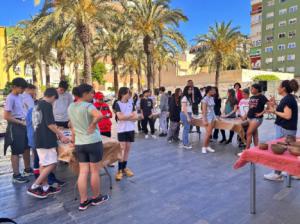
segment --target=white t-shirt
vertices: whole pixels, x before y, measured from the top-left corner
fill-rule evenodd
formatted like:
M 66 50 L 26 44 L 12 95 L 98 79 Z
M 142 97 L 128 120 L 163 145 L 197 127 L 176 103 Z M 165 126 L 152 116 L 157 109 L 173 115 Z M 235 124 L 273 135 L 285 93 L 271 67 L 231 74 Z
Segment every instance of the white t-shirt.
M 188 100 L 186 96 L 184 96 L 181 101 L 181 103 L 186 103 L 187 105 L 187 111 L 188 113 L 192 113 L 192 105 L 190 101 Z
M 243 117 L 244 116 L 248 113 L 249 107 L 249 99 L 241 99 L 238 106 L 239 106 L 239 115 Z
M 124 114 L 126 116 L 130 115 L 135 109 L 133 103 L 129 101 L 126 103 L 124 103 L 120 101 L 119 100 L 116 104 L 115 108 L 116 112 L 120 112 Z M 118 120 L 117 127 L 117 132 L 120 133 L 134 131 L 135 129 L 135 122 L 131 121 L 124 121 Z

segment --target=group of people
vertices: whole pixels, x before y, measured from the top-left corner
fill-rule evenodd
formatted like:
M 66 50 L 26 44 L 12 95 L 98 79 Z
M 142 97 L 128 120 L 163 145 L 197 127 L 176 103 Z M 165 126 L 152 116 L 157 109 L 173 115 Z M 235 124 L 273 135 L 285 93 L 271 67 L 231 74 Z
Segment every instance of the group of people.
M 58 88 L 46 88 L 42 98 L 37 99 L 37 88 L 20 77 L 12 80 L 12 89 L 6 100 L 4 111 L 4 118 L 8 123 L 5 140 L 5 152 L 10 145 L 13 174 L 12 179 L 14 183 L 29 183 L 29 176 L 35 176 L 35 180 L 27 190 L 28 194 L 37 198 L 46 198 L 50 195 L 59 193 L 65 182 L 55 177 L 55 171 L 58 160 L 57 148 L 59 142 L 73 144 L 79 165 L 78 187 L 80 196 L 79 210 L 85 210 L 91 205 L 98 205 L 108 200 L 109 196 L 100 193 L 99 163 L 102 159 L 103 151 L 102 136 L 111 137 L 112 133 L 112 118 L 114 112 L 117 126 L 116 131 L 122 154 L 118 164 L 118 169 L 115 178 L 119 182 L 125 177 L 131 177 L 135 174 L 128 167 L 128 163 L 131 146 L 135 139 L 136 122 L 139 131 L 143 131 L 147 140 L 149 136 L 148 124 L 152 138 L 156 139 L 155 119 L 159 119 L 160 132 L 159 137 L 167 137 L 167 142 L 182 142 L 181 146 L 186 149 L 192 149 L 189 139 L 189 134 L 193 128 L 193 116 L 202 113 L 202 122 L 206 131 L 201 153 L 212 153 L 216 151 L 211 147 L 211 143 L 219 140 L 219 131 L 222 137 L 219 144 L 231 144 L 235 133 L 230 131 L 227 138 L 225 130 L 215 129 L 214 124 L 218 118 L 233 118 L 240 117 L 244 122 L 246 137 L 245 149 L 249 149 L 252 141 L 256 147 L 259 141 L 258 129 L 263 121 L 264 113 L 271 113 L 276 115 L 275 127 L 277 138 L 290 135 L 295 136 L 297 131 L 298 107 L 294 93 L 298 91 L 299 87 L 296 80 L 283 80 L 278 89 L 278 93 L 283 97 L 278 105 L 274 98 L 267 99 L 263 94 L 262 87 L 258 84 L 254 84 L 249 88 L 241 89 L 241 84 L 237 83 L 227 93 L 224 109 L 222 110 L 222 101 L 217 87 L 210 86 L 200 89 L 195 86 L 192 80 L 188 81 L 184 89 L 177 88 L 173 94 L 163 87 L 159 87 L 159 96 L 154 96 L 150 90 L 146 90 L 138 96 L 132 94 L 129 88 L 125 87 L 120 88 L 116 99 L 112 106 L 112 111 L 106 102 L 103 93 L 94 91 L 93 87 L 87 84 L 83 84 L 73 88 L 71 95 L 68 91 L 69 87 L 67 81 L 60 81 Z M 282 172 L 276 171 L 264 176 L 269 180 L 282 180 Z M 24 158 L 24 171 L 20 173 L 19 160 L 20 154 Z M 89 175 L 93 196 L 89 198 L 87 192 Z M 64 129 L 71 129 L 71 138 L 64 135 Z M 33 170 L 31 167 L 30 156 L 30 149 L 32 149 L 33 159 Z M 181 125 L 183 126 L 181 141 L 179 136 Z M 155 110 L 159 106 L 159 113 Z M 243 142 L 239 138 L 241 147 Z M 200 133 L 199 126 L 196 131 Z

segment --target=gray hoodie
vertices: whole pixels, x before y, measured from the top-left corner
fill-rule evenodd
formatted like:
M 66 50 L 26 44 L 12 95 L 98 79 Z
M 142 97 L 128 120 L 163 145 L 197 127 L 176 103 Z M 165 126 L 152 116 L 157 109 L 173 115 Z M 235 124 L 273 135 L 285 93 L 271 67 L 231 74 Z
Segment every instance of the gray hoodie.
M 160 98 L 160 104 L 159 109 L 160 107 L 161 112 L 167 112 L 169 111 L 168 96 L 166 93 L 163 93 Z

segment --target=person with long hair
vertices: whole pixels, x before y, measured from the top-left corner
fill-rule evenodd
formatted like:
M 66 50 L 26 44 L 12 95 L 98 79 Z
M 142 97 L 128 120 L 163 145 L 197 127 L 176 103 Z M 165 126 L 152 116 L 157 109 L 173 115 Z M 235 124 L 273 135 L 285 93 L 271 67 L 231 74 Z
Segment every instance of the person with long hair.
M 179 88 L 178 87 L 175 91 L 174 95 L 171 98 L 169 104 L 169 110 L 170 126 L 168 132 L 168 136 L 167 138 L 169 143 L 172 143 L 173 141 L 178 142 L 179 140 L 180 121 L 181 103 L 180 103 L 182 92 L 183 91 Z
M 249 122 L 249 126 L 247 132 L 247 138 L 246 149 L 249 149 L 253 140 L 254 145 L 257 146 L 259 141 L 258 129 L 261 124 L 262 124 L 263 120 L 263 116 L 266 111 L 265 105 L 269 102 L 267 98 L 262 94 L 262 88 L 260 84 L 253 84 L 251 88 L 251 90 L 252 96 L 250 97 L 249 104 L 249 108 L 247 116 Z
M 243 97 L 242 95 L 241 84 L 237 82 L 237 83 L 234 84 L 234 86 L 235 96 L 238 102 L 238 104 Z
M 236 118 L 236 113 L 238 109 L 238 102 L 235 96 L 235 90 L 233 89 L 229 89 L 227 93 L 228 98 L 227 98 L 224 111 L 224 115 L 221 116 L 224 118 Z M 232 141 L 234 135 L 234 131 L 230 131 L 229 139 L 227 141 L 226 138 L 225 130 L 221 130 L 222 136 L 222 141 L 221 139 L 220 143 L 230 144 Z
M 215 89 L 214 102 L 215 102 L 214 111 L 216 116 L 219 117 L 221 116 L 221 112 L 222 100 L 219 95 L 219 92 L 218 87 L 212 87 Z M 219 133 L 219 129 L 214 129 L 213 135 L 212 137 L 214 141 L 217 141 L 218 139 Z
M 148 132 L 149 134 L 148 127 L 147 128 L 149 122 L 150 129 L 151 131 L 151 135 L 153 139 L 156 139 L 155 130 L 155 120 L 152 116 L 154 107 L 154 102 L 150 97 L 150 90 L 145 90 L 143 93 L 144 97 L 141 100 L 140 106 L 142 117 L 142 125 L 145 136 L 145 140 L 149 138 Z
M 181 100 L 182 109 L 180 114 L 180 118 L 184 128 L 183 130 L 182 137 L 183 148 L 188 149 L 192 149 L 192 147 L 189 143 L 189 137 L 190 127 L 192 116 L 193 111 L 192 110 L 192 95 L 193 87 L 189 86 L 187 87 L 185 87 L 183 92 L 183 96 Z
M 276 139 L 282 138 L 288 136 L 296 136 L 297 132 L 298 116 L 298 107 L 297 102 L 294 95 L 292 95 L 293 91 L 295 93 L 299 90 L 299 86 L 297 80 L 283 80 L 278 88 L 278 94 L 283 97 L 278 105 L 276 105 L 273 99 L 273 106 L 266 112 L 272 113 L 276 115 L 275 125 L 276 135 Z M 273 181 L 283 181 L 284 179 L 280 171 L 276 171 L 269 174 L 264 175 L 265 179 Z
M 214 152 L 216 151 L 209 146 L 210 138 L 212 134 L 213 126 L 214 128 L 214 123 L 216 119 L 216 115 L 214 110 L 215 102 L 214 100 L 215 90 L 216 89 L 211 86 L 207 86 L 206 89 L 205 96 L 202 101 L 202 106 L 203 122 L 206 129 L 206 133 L 204 141 L 204 144 L 202 148 L 202 153 L 206 154 L 208 152 Z
M 78 209 L 81 211 L 85 210 L 91 205 L 96 206 L 110 199 L 108 195 L 102 195 L 100 190 L 99 163 L 102 159 L 103 153 L 103 145 L 98 123 L 104 117 L 99 110 L 91 103 L 93 99 L 94 95 L 93 87 L 87 84 L 81 84 L 74 91 L 78 97 L 78 100 L 70 105 L 68 111 L 72 133 L 72 140 L 75 146 L 75 151 L 77 159 L 79 162 L 79 174 L 77 183 L 80 196 L 80 204 Z M 90 174 L 90 182 L 93 195 L 91 199 L 88 198 L 87 190 L 88 186 L 88 177 Z
M 117 124 L 118 140 L 120 142 L 122 151 L 122 155 L 118 165 L 118 170 L 115 179 L 120 182 L 125 174 L 128 178 L 134 176 L 134 174 L 127 166 L 129 155 L 131 148 L 131 146 L 135 139 L 135 123 L 138 119 L 138 117 L 134 105 L 130 100 L 130 92 L 129 88 L 125 87 L 120 87 L 118 94 L 118 100 L 115 107 L 118 120 Z
M 240 101 L 238 107 L 238 114 L 242 121 L 247 121 L 247 114 L 249 109 L 249 100 L 250 92 L 248 88 L 244 88 L 246 89 L 243 89 L 242 94 L 243 98 Z M 240 137 L 239 135 L 238 140 L 240 149 L 241 148 L 245 148 L 245 144 L 244 143 Z M 248 123 L 246 122 L 244 122 L 242 123 L 245 133 L 247 133 L 248 125 Z

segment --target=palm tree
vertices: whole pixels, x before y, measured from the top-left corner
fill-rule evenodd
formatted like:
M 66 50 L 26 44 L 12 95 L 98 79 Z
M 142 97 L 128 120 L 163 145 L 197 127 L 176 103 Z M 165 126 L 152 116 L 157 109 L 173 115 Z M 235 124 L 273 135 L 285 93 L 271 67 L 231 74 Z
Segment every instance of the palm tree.
M 110 3 L 112 0 L 47 0 L 52 2 L 49 5 L 51 13 L 47 16 L 47 20 L 52 22 L 56 24 L 61 24 L 60 28 L 62 36 L 75 36 L 79 39 L 81 44 L 83 47 L 84 60 L 83 61 L 83 74 L 86 82 L 92 85 L 91 66 L 91 57 L 90 50 L 91 46 L 94 36 L 97 34 L 98 30 L 102 29 L 105 24 L 110 22 L 110 17 L 109 19 L 110 12 L 114 11 Z M 64 57 L 62 57 L 62 63 Z
M 196 70 L 202 67 L 208 66 L 210 70 L 214 69 L 216 73 L 215 78 L 215 86 L 219 86 L 220 71 L 228 68 L 228 66 L 233 66 L 237 68 L 241 68 L 242 62 L 248 60 L 243 51 L 238 48 L 244 43 L 244 39 L 239 31 L 239 27 L 233 27 L 231 22 L 227 23 L 223 22 L 221 23 L 217 23 L 213 26 L 210 26 L 207 34 L 197 36 L 196 40 L 197 46 L 197 52 L 190 66 Z
M 187 17 L 183 14 L 181 10 L 175 9 L 170 9 L 170 0 L 129 0 L 130 4 L 126 1 L 122 2 L 125 12 L 128 16 L 130 21 L 133 28 L 140 36 L 143 41 L 143 46 L 147 61 L 147 84 L 149 89 L 151 89 L 153 77 L 153 71 L 152 67 L 153 63 L 153 58 L 152 54 L 155 43 L 156 40 L 161 38 L 166 35 L 173 39 L 173 40 L 176 45 L 177 40 L 182 38 L 177 37 L 179 33 L 176 29 L 181 21 L 187 21 Z

